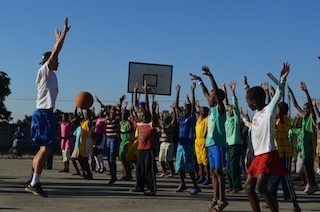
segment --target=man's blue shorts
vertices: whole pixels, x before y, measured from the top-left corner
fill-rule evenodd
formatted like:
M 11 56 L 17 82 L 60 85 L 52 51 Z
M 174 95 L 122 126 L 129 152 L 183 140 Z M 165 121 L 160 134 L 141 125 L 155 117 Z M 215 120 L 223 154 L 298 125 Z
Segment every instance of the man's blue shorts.
M 183 171 L 190 173 L 195 171 L 195 154 L 193 146 L 189 145 L 181 145 L 179 144 L 177 148 L 176 157 L 176 161 L 175 166 L 176 172 Z
M 227 148 L 222 147 L 217 145 L 213 145 L 213 146 L 208 147 L 209 155 L 209 160 L 210 168 L 213 169 L 221 169 L 226 166 L 226 156 Z
M 40 146 L 47 146 L 51 148 L 53 148 L 55 144 L 56 136 L 56 130 L 57 124 L 56 119 L 52 110 L 44 109 L 38 109 L 33 113 L 32 117 L 31 126 L 31 140 Z

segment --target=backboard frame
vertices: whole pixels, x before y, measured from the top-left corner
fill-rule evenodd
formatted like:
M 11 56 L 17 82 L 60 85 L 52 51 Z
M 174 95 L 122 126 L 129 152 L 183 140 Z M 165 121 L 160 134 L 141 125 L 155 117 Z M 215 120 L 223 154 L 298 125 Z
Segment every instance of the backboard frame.
M 148 85 L 151 89 L 155 91 L 155 92 L 149 94 L 171 96 L 172 90 L 172 83 L 173 67 L 172 65 L 158 64 L 153 63 L 135 62 L 131 62 L 130 60 L 128 70 L 129 70 L 128 75 L 127 93 L 133 93 L 133 89 L 136 82 L 133 82 L 133 75 L 137 73 L 135 69 L 137 67 L 140 65 L 146 69 L 148 69 L 144 66 L 149 66 L 153 68 L 148 71 L 143 71 L 140 73 L 138 73 L 139 82 L 139 87 L 137 93 L 144 93 L 142 86 L 143 82 L 145 79 L 150 79 L 148 80 L 152 82 L 149 84 L 147 80 Z M 165 79 L 166 83 L 169 79 L 168 85 L 169 86 L 164 89 L 159 89 L 159 82 L 160 82 Z M 159 70 L 155 70 L 158 66 Z M 159 74 L 162 73 L 164 74 Z

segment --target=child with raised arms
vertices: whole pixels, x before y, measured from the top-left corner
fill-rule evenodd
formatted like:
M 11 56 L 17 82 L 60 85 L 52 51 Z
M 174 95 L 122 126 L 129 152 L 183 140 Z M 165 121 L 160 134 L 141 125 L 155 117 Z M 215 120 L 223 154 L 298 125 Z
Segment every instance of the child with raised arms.
M 267 187 L 270 176 L 275 175 L 283 176 L 288 174 L 290 172 L 282 165 L 278 152 L 274 143 L 275 133 L 275 128 L 276 108 L 280 100 L 281 100 L 287 75 L 289 74 L 290 68 L 289 63 L 284 63 L 281 75 L 280 83 L 275 94 L 269 104 L 266 105 L 266 93 L 262 87 L 256 86 L 248 89 L 246 96 L 246 100 L 251 110 L 256 111 L 252 119 L 251 132 L 252 145 L 254 150 L 255 157 L 247 171 L 248 176 L 245 185 L 245 189 L 247 194 L 253 211 L 257 212 L 261 211 L 258 198 L 255 190 L 257 189 L 262 196 L 272 212 L 278 212 L 278 207 L 275 200 L 272 196 Z

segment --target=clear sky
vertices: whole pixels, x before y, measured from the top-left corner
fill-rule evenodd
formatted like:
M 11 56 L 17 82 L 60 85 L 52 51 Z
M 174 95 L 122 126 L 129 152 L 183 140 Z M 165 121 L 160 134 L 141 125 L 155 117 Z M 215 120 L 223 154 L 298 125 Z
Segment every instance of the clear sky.
M 184 100 L 186 94 L 190 92 L 191 81 L 188 72 L 202 75 L 201 66 L 208 65 L 220 86 L 222 82 L 238 81 L 236 92 L 241 106 L 247 108 L 243 86 L 243 76 L 247 75 L 250 86 L 261 84 L 264 81 L 270 81 L 266 75 L 269 71 L 278 77 L 282 67 L 282 62 L 287 61 L 291 62 L 291 72 L 287 80 L 301 105 L 305 102 L 305 96 L 299 87 L 301 79 L 305 81 L 312 97 L 319 98 L 319 75 L 320 61 L 316 58 L 320 53 L 319 39 L 320 1 L 235 1 L 211 1 L 207 0 L 199 1 L 178 0 L 174 1 L 164 0 L 151 1 L 143 0 L 130 1 L 121 0 L 67 1 L 63 0 L 49 1 L 38 0 L 26 1 L 14 1 L 0 0 L 0 35 L 0 70 L 6 72 L 11 79 L 12 94 L 6 99 L 5 104 L 12 113 L 14 120 L 23 119 L 25 114 L 31 115 L 35 108 L 36 92 L 35 79 L 42 53 L 51 50 L 55 42 L 54 31 L 56 27 L 62 30 L 64 17 L 68 16 L 71 28 L 59 57 L 60 64 L 57 73 L 59 84 L 59 91 L 56 107 L 66 112 L 74 110 L 74 98 L 79 91 L 88 91 L 97 96 L 106 104 L 115 104 L 121 95 L 127 93 L 128 65 L 130 61 L 173 65 L 172 96 L 156 96 L 155 98 L 160 104 L 161 109 L 168 109 L 175 96 L 175 85 L 179 83 L 181 87 L 181 104 Z M 208 105 L 198 86 L 196 90 L 196 97 L 202 105 Z M 209 80 L 203 77 L 205 84 L 209 87 Z M 127 94 L 127 99 L 131 103 L 131 94 Z M 99 108 L 96 102 L 94 107 Z

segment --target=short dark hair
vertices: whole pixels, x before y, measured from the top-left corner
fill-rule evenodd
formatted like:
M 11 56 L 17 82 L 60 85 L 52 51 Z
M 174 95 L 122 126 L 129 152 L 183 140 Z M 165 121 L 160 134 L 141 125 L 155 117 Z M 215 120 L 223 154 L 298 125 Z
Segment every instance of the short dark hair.
M 52 52 L 48 51 L 49 52 L 45 52 L 42 56 L 42 61 L 38 64 L 42 65 L 49 59 Z
M 263 88 L 259 86 L 255 86 L 251 88 L 247 91 L 246 98 L 252 101 L 255 101 L 261 103 L 265 103 L 266 98 L 266 94 Z
M 217 97 L 220 99 L 224 100 L 225 98 L 225 92 L 221 89 L 218 88 L 218 90 L 216 92 Z M 214 92 L 214 90 L 211 90 L 211 92 Z
M 284 102 L 280 102 L 279 105 L 281 114 L 283 114 L 284 115 L 288 113 L 289 109 L 289 108 L 288 104 Z

